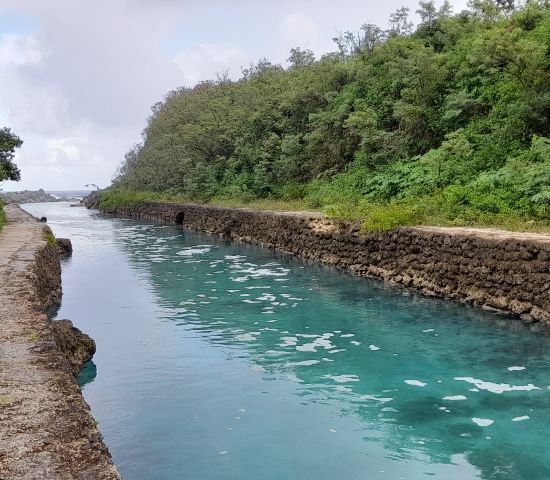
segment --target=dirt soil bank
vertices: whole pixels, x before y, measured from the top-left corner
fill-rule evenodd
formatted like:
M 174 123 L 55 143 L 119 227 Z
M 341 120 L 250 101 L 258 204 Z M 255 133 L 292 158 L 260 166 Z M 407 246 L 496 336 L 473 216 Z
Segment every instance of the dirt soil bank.
M 52 324 L 46 312 L 59 302 L 61 291 L 61 271 L 56 247 L 45 239 L 49 229 L 15 205 L 7 205 L 6 210 L 8 222 L 0 233 L 0 480 L 34 479 L 63 480 L 75 479 L 90 480 L 108 480 L 120 478 L 89 409 L 72 374 L 72 368 L 63 352 L 58 349 L 59 338 L 55 336 Z
M 363 276 L 376 277 L 433 295 L 447 298 L 503 313 L 517 315 L 524 321 L 532 324 L 533 330 L 550 331 L 550 235 L 510 232 L 491 229 L 421 227 L 403 227 L 387 232 L 361 233 L 360 224 L 329 219 L 320 214 L 304 212 L 274 212 L 243 209 L 231 209 L 205 205 L 144 202 L 110 209 L 106 213 L 154 220 L 167 223 L 180 223 L 191 229 L 217 234 L 229 239 L 254 243 L 339 267 Z M 97 207 L 98 197 L 86 206 Z

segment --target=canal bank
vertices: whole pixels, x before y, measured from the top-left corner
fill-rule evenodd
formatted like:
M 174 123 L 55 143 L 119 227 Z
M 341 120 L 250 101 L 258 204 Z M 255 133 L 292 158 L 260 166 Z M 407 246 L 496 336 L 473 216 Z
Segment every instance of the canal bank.
M 73 348 L 79 349 L 83 340 L 91 341 L 66 322 L 53 323 L 47 313 L 58 305 L 61 297 L 61 271 L 58 253 L 49 229 L 15 205 L 9 205 L 5 208 L 8 222 L 0 233 L 0 436 L 0 479 L 93 479 L 108 480 L 120 478 L 88 407 L 74 378 Z
M 379 278 L 432 295 L 474 305 L 492 311 L 519 316 L 524 322 L 531 323 L 534 330 L 549 330 L 550 324 L 550 235 L 501 231 L 493 229 L 423 227 L 403 227 L 386 232 L 362 233 L 358 223 L 329 219 L 320 214 L 303 212 L 295 213 L 223 208 L 215 206 L 144 201 L 104 209 L 105 213 L 183 225 L 191 229 L 216 234 L 232 240 L 256 244 L 341 268 L 362 276 Z M 84 203 L 91 208 L 99 208 L 99 198 L 95 194 Z

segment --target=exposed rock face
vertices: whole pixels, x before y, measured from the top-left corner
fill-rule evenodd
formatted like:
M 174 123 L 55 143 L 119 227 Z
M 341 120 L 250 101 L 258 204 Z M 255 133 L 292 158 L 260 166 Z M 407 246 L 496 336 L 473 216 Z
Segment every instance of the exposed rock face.
M 7 203 L 23 204 L 24 203 L 52 202 L 59 201 L 55 197 L 47 193 L 42 189 L 37 190 L 39 191 L 31 191 L 27 190 L 19 192 L 4 192 L 0 193 L 0 199 L 4 200 Z
M 91 360 L 96 350 L 96 345 L 94 340 L 74 326 L 70 320 L 52 320 L 52 326 L 56 344 L 58 349 L 63 353 L 69 364 L 71 373 L 75 376 L 79 373 L 85 363 Z
M 71 256 L 73 251 L 71 239 L 61 238 L 56 238 L 56 244 L 58 252 L 61 257 L 66 257 Z
M 92 191 L 92 192 L 82 199 L 81 203 L 86 207 L 88 208 L 99 209 L 100 199 L 100 191 Z
M 114 480 L 120 478 L 100 433 L 73 375 L 78 363 L 84 360 L 91 350 L 89 340 L 81 337 L 64 321 L 54 327 L 46 312 L 59 304 L 61 290 L 61 273 L 57 248 L 46 239 L 49 230 L 14 204 L 6 207 L 8 222 L 0 233 L 0 363 L 0 479 L 19 480 L 49 479 L 56 480 Z
M 221 235 L 230 239 L 254 243 L 346 269 L 360 275 L 382 278 L 426 293 L 480 306 L 486 309 L 518 315 L 525 321 L 550 327 L 550 235 L 517 233 L 486 229 L 415 227 L 400 228 L 387 232 L 361 234 L 359 224 L 328 219 L 321 214 L 305 213 L 270 212 L 242 209 L 232 209 L 190 204 L 183 205 L 155 202 L 142 202 L 115 209 L 107 213 L 148 219 L 169 223 L 182 223 L 189 228 Z

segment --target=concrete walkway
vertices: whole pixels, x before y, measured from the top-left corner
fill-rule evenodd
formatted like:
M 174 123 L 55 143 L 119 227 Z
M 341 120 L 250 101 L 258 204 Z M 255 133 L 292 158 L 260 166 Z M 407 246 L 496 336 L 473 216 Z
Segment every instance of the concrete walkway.
M 119 479 L 119 475 L 112 463 L 107 449 L 79 389 L 55 343 L 50 321 L 44 310 L 44 304 L 54 300 L 60 285 L 60 269 L 56 250 L 45 238 L 44 226 L 14 205 L 7 205 L 6 210 L 8 222 L 0 233 L 0 480 L 37 479 L 59 480 L 80 479 Z

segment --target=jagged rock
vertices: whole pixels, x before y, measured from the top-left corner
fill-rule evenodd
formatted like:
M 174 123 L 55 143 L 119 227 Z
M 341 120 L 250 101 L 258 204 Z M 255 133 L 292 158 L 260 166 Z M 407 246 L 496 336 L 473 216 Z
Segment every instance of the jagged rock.
M 86 208 L 91 209 L 99 209 L 100 199 L 100 191 L 92 191 L 90 194 L 83 198 L 81 202 Z
M 66 238 L 57 238 L 56 241 L 57 248 L 58 252 L 61 257 L 67 257 L 72 255 L 73 250 L 71 240 Z
M 96 350 L 96 345 L 94 340 L 89 336 L 85 334 L 75 327 L 70 320 L 52 320 L 52 325 L 54 333 L 56 345 L 68 361 L 70 368 L 72 374 L 76 376 L 80 371 L 85 363 L 91 360 Z

